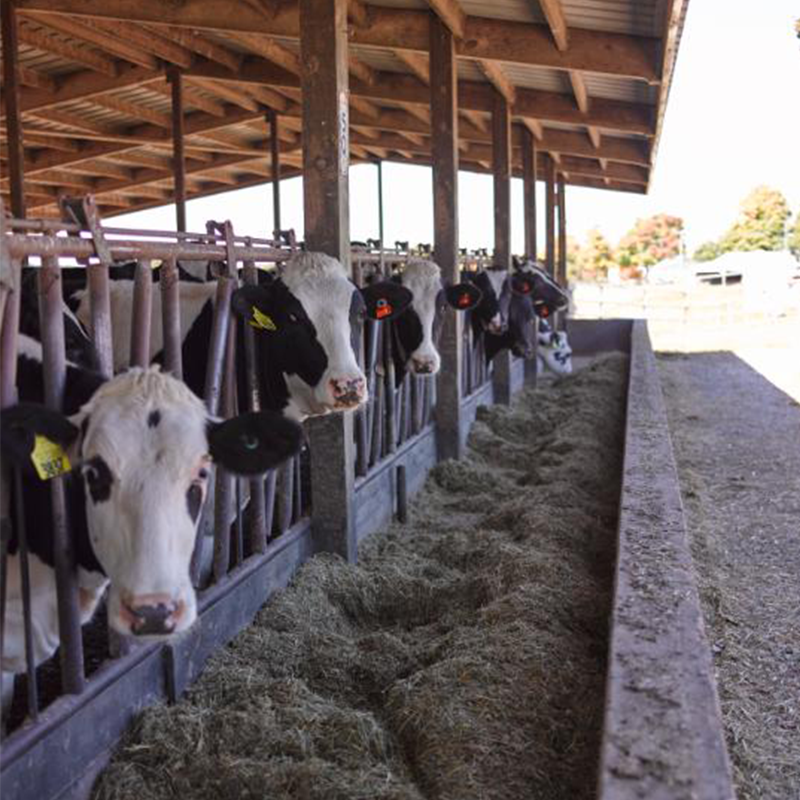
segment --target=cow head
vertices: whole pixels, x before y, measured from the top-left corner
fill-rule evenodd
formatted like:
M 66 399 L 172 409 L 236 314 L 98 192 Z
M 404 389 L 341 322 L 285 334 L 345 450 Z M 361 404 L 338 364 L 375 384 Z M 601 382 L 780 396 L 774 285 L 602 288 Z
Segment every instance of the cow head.
M 484 332 L 485 344 L 485 353 L 487 362 L 504 349 L 510 349 L 513 355 L 526 359 L 530 359 L 534 357 L 536 350 L 536 317 L 532 300 L 530 294 L 512 291 L 509 302 L 508 317 L 508 327 L 500 334 L 494 334 L 489 331 Z
M 542 321 L 538 336 L 538 354 L 541 358 L 544 365 L 553 372 L 559 375 L 572 374 L 572 351 L 565 331 L 554 331 L 546 321 Z
M 515 291 L 531 294 L 536 315 L 543 319 L 549 318 L 553 313 L 567 308 L 569 304 L 569 295 L 547 272 L 539 262 L 527 261 L 515 275 L 515 280 L 517 284 Z
M 466 282 L 446 287 L 443 286 L 440 269 L 434 262 L 425 260 L 412 260 L 406 264 L 404 270 L 395 280 L 408 289 L 413 297 L 411 304 L 407 311 L 394 322 L 394 329 L 396 362 L 396 374 L 399 382 L 407 370 L 420 375 L 435 375 L 441 367 L 438 346 L 447 305 L 459 311 L 467 311 L 473 308 L 480 302 L 481 292 L 474 284 Z
M 465 273 L 465 278 L 471 281 L 481 290 L 482 296 L 480 301 L 471 313 L 471 319 L 476 335 L 485 332 L 495 335 L 500 335 L 506 331 L 509 323 L 509 314 L 512 297 L 517 294 L 528 295 L 533 286 L 516 274 L 509 275 L 509 271 L 501 267 L 493 267 L 474 273 Z
M 73 467 L 72 480 L 83 481 L 87 529 L 92 550 L 110 583 L 108 605 L 110 625 L 122 634 L 160 637 L 186 630 L 196 618 L 196 601 L 189 570 L 200 514 L 208 488 L 209 468 L 213 461 L 238 474 L 260 474 L 299 451 L 303 437 L 299 426 L 274 412 L 249 413 L 223 422 L 210 419 L 202 402 L 183 383 L 154 367 L 130 370 L 103 384 L 77 414 L 69 418 L 35 404 L 18 405 L 2 412 L 3 453 L 14 462 L 29 469 L 37 434 L 68 448 Z
M 232 304 L 234 312 L 255 330 L 265 369 L 280 372 L 290 395 L 286 414 L 300 420 L 310 416 L 353 409 L 367 400 L 366 378 L 356 359 L 364 317 L 385 321 L 393 318 L 406 309 L 412 299 L 410 292 L 390 282 L 375 283 L 363 289 L 357 288 L 338 261 L 322 253 L 298 252 L 282 267 L 278 277 L 267 278 L 260 286 L 243 286 L 234 293 Z

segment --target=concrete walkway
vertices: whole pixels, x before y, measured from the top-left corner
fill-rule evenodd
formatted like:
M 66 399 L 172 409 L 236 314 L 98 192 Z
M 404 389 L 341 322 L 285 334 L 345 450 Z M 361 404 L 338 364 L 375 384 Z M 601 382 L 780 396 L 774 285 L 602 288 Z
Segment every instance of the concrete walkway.
M 727 739 L 739 798 L 800 798 L 800 405 L 731 352 L 659 356 L 660 370 L 708 632 L 714 654 Z

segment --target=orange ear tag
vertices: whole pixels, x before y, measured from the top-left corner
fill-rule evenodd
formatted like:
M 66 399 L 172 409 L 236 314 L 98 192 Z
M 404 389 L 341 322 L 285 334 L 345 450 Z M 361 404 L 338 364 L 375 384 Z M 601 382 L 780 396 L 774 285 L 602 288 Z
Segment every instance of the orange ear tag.
M 392 314 L 393 309 L 391 305 L 385 300 L 380 300 L 377 302 L 376 313 L 376 319 L 382 319 Z
M 467 307 L 472 303 L 472 299 L 468 293 L 464 293 L 459 296 L 458 303 L 458 307 L 463 308 Z

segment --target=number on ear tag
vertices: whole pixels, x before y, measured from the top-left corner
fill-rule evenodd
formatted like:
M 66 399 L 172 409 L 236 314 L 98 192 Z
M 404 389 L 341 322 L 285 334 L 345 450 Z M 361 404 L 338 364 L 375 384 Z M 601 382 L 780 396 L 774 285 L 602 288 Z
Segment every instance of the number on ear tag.
M 61 446 L 38 433 L 35 437 L 35 445 L 31 455 L 31 460 L 41 480 L 48 480 L 67 473 L 72 469 L 66 453 Z
M 270 316 L 262 312 L 254 306 L 252 306 L 252 319 L 248 321 L 250 325 L 255 328 L 270 331 L 276 331 L 277 327 Z
M 393 309 L 389 302 L 383 299 L 377 301 L 376 306 L 376 319 L 382 319 L 392 314 Z
M 458 299 L 458 307 L 463 308 L 470 306 L 472 302 L 472 298 L 469 293 L 465 292 L 460 295 Z

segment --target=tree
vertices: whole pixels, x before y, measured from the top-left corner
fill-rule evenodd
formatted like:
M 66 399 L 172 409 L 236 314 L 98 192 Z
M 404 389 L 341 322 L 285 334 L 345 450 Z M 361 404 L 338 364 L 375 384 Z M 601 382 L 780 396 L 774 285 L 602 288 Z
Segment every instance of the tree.
M 681 251 L 681 239 L 683 228 L 683 222 L 681 218 L 662 213 L 649 218 L 637 220 L 635 225 L 620 241 L 617 252 L 617 257 L 621 266 L 649 267 L 665 259 L 679 255 Z
M 800 260 L 800 211 L 798 211 L 793 224 L 789 229 L 787 237 L 787 245 L 791 252 Z
M 790 214 L 786 199 L 780 191 L 763 185 L 755 188 L 742 201 L 738 218 L 720 241 L 721 252 L 764 250 L 781 250 L 784 246 L 786 222 Z
M 596 229 L 591 229 L 587 235 L 587 242 L 585 247 L 578 249 L 574 256 L 574 267 L 577 277 L 583 280 L 601 280 L 606 278 L 609 268 L 615 265 L 613 250 L 607 239 Z
M 704 262 L 716 259 L 721 253 L 719 242 L 711 241 L 706 241 L 697 248 L 694 253 L 693 259 L 698 262 Z

